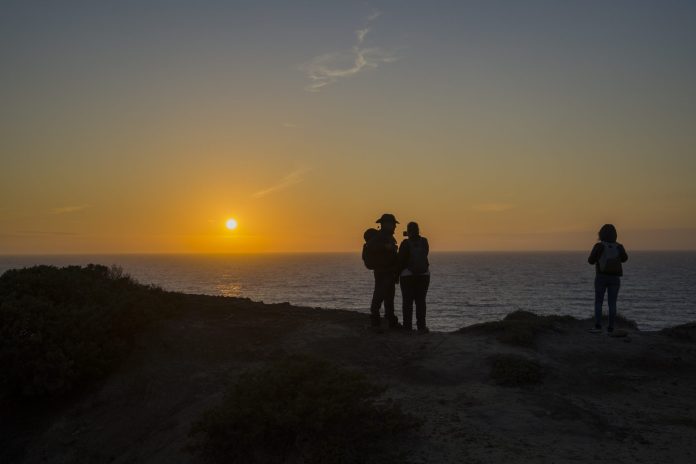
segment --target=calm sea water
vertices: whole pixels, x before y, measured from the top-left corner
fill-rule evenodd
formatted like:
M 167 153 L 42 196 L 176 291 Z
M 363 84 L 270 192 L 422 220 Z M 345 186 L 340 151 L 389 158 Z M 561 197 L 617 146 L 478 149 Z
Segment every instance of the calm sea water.
M 357 254 L 272 254 L 268 255 L 130 255 L 0 256 L 0 274 L 8 269 L 41 264 L 63 265 L 96 263 L 120 266 L 139 281 L 158 285 L 168 290 L 214 295 L 241 296 L 269 303 L 284 302 L 315 307 L 349 309 L 368 313 L 373 278 Z M 512 311 L 520 309 L 543 314 L 558 314 L 589 318 L 593 312 L 593 289 L 594 267 L 586 263 L 586 253 L 566 252 L 562 253 L 432 253 L 431 258 L 432 281 L 428 297 L 428 324 L 434 330 L 454 330 L 473 323 L 498 319 Z M 696 252 L 632 252 L 626 267 L 619 298 L 619 313 L 637 322 L 642 330 L 652 330 L 696 320 Z M 397 289 L 397 311 L 399 315 L 401 299 Z

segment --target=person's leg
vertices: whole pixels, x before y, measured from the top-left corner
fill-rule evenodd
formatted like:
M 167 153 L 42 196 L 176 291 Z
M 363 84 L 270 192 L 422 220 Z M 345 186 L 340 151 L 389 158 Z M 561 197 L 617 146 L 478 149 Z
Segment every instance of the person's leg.
M 616 276 L 618 277 L 613 278 L 607 287 L 609 315 L 608 328 L 609 331 L 613 331 L 614 325 L 617 309 L 617 300 L 620 287 L 620 277 Z
M 602 307 L 605 293 L 606 289 L 606 281 L 603 275 L 597 275 L 595 279 L 595 328 L 601 328 L 602 322 Z
M 400 284 L 402 295 L 402 311 L 403 325 L 405 329 L 410 330 L 412 329 L 412 319 L 414 295 L 414 278 L 411 276 L 402 276 L 400 279 Z
M 383 274 L 376 271 L 374 273 L 374 287 L 372 300 L 370 309 L 371 311 L 371 324 L 374 326 L 380 326 L 380 308 L 384 299 L 384 291 Z
M 426 329 L 426 298 L 429 285 L 430 277 L 429 275 L 417 276 L 417 283 L 415 287 L 415 293 L 416 315 L 418 329 Z
M 396 275 L 392 273 L 385 273 L 383 290 L 384 288 L 384 298 L 385 316 L 391 328 L 398 325 L 398 319 L 395 314 L 394 304 L 396 280 Z

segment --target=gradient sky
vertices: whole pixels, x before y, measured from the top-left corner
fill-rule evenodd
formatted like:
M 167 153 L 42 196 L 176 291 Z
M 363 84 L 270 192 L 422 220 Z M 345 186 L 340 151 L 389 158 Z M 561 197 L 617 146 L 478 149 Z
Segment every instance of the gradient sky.
M 416 219 L 435 250 L 589 250 L 602 223 L 615 222 L 621 239 L 629 249 L 696 249 L 696 3 L 670 1 L 346 2 L 186 1 L 38 2 L 23 0 L 0 3 L 0 253 L 359 251 L 363 232 L 383 212 L 393 212 L 402 223 Z M 230 216 L 240 221 L 233 233 L 223 227 Z

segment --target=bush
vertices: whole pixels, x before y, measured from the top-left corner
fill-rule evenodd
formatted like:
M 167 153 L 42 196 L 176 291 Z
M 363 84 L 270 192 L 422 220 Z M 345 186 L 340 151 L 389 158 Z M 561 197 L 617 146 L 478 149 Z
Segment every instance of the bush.
M 50 397 L 68 393 L 106 375 L 126 352 L 133 335 L 154 319 L 169 313 L 173 307 L 173 295 L 156 288 L 138 284 L 119 269 L 98 265 L 89 265 L 85 267 L 73 266 L 62 268 L 42 266 L 7 271 L 0 278 L 0 368 L 3 374 L 0 380 L 0 398 L 37 397 Z
M 688 342 L 696 342 L 696 322 L 688 323 L 663 329 L 659 332 L 662 334 L 675 339 Z
M 510 386 L 520 386 L 541 383 L 543 376 L 543 371 L 541 365 L 536 361 L 522 356 L 511 354 L 500 354 L 489 357 L 489 361 L 491 365 L 490 378 L 499 385 Z
M 281 463 L 285 462 L 322 463 L 360 463 L 372 458 L 381 462 L 389 462 L 389 454 L 384 447 L 384 439 L 418 426 L 418 422 L 411 416 L 404 414 L 397 404 L 379 400 L 386 388 L 370 383 L 362 374 L 342 369 L 322 361 L 305 357 L 292 357 L 274 363 L 267 367 L 244 374 L 229 391 L 220 406 L 207 412 L 192 428 L 191 435 L 194 441 L 189 448 L 212 462 L 241 463 Z
M 559 324 L 576 321 L 576 319 L 570 316 L 560 316 L 556 315 L 540 316 L 530 312 L 518 310 L 509 314 L 502 320 L 476 324 L 460 329 L 460 333 L 473 332 L 479 332 L 495 334 L 498 341 L 502 343 L 518 346 L 534 348 L 539 334 L 555 329 Z

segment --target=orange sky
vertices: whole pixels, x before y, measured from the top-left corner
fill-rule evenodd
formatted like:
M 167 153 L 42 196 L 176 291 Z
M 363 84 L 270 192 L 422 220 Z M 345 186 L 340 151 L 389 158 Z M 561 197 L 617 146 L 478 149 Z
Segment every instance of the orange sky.
M 403 224 L 416 219 L 435 250 L 551 250 L 588 249 L 602 223 L 616 223 L 621 241 L 634 249 L 696 249 L 696 93 L 695 8 L 684 6 L 632 8 L 619 2 L 614 10 L 589 1 L 584 7 L 529 3 L 528 7 L 480 4 L 469 9 L 447 3 L 436 8 L 378 3 L 373 10 L 361 4 L 327 5 L 309 10 L 276 2 L 240 10 L 212 2 L 176 9 L 145 7 L 135 15 L 128 7 L 10 7 L 0 23 L 0 54 L 8 74 L 0 91 L 4 109 L 0 115 L 0 253 L 245 252 L 359 251 L 363 232 L 383 212 L 393 212 Z M 224 227 L 230 216 L 240 221 L 235 232 Z

